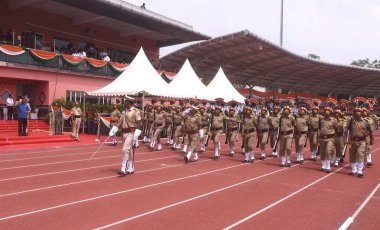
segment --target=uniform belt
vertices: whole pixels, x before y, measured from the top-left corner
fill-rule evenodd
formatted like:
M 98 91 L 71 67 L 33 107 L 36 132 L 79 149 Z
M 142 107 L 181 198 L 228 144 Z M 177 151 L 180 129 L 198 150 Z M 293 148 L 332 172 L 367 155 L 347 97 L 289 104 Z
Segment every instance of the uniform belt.
M 74 115 L 75 118 L 81 118 L 81 116 L 79 115 Z
M 366 137 L 365 136 L 363 137 L 351 137 L 352 140 L 357 141 L 366 141 Z
M 195 130 L 191 131 L 185 131 L 189 134 L 196 134 L 200 131 L 198 130 Z
M 253 128 L 250 129 L 246 130 L 245 129 L 244 133 L 247 134 L 254 132 L 255 129 Z
M 322 140 L 323 139 L 327 139 L 331 138 L 335 136 L 335 134 L 328 134 L 324 135 L 321 135 Z
M 264 129 L 262 130 L 258 130 L 258 133 L 262 134 L 260 133 L 265 133 L 269 131 L 268 129 Z
M 318 131 L 317 127 L 316 129 L 312 128 L 309 130 L 312 132 L 317 132 Z
M 297 132 L 297 134 L 302 135 L 303 134 L 307 134 L 307 131 L 300 131 L 302 132 Z
M 208 127 L 208 124 L 203 124 L 201 127 L 203 128 Z
M 288 135 L 293 133 L 293 130 L 290 130 L 286 131 L 280 132 L 280 135 Z
M 222 127 L 218 128 L 211 128 L 211 131 L 217 131 L 222 130 Z
M 183 124 L 181 123 L 175 123 L 175 126 L 179 126 Z
M 155 123 L 155 126 L 163 126 L 163 123 Z
M 336 133 L 336 136 L 339 137 L 343 136 L 343 133 Z
M 233 132 L 238 130 L 238 127 L 234 127 L 236 128 L 231 128 L 226 131 L 230 132 Z
M 128 128 L 122 128 L 122 132 L 125 133 L 130 133 L 135 131 L 135 127 L 130 127 Z

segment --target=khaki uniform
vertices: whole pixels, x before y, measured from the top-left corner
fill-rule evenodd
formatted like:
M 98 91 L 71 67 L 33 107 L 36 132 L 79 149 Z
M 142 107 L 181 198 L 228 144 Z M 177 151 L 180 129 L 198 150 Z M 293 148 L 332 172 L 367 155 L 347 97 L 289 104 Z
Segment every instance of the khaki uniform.
M 319 137 L 320 141 L 319 150 L 320 156 L 322 163 L 322 170 L 327 170 L 325 171 L 330 172 L 331 168 L 330 166 L 332 157 L 334 153 L 335 144 L 334 139 L 337 128 L 337 123 L 338 125 L 337 119 L 333 117 L 325 118 L 327 117 L 321 117 L 320 122 L 321 127 L 320 128 L 320 133 Z
M 308 123 L 309 119 L 307 115 L 305 115 L 301 116 L 295 117 L 295 144 L 297 156 L 297 163 L 302 163 L 304 160 L 304 156 L 303 149 L 304 151 L 304 146 L 306 142 L 308 130 Z
M 229 144 L 230 150 L 230 154 L 233 155 L 234 155 L 235 151 L 235 142 L 238 135 L 239 122 L 240 124 L 241 122 L 240 118 L 238 115 L 234 114 L 233 116 L 229 116 L 227 122 L 227 131 L 226 136 L 227 134 L 227 140 Z
M 122 158 L 121 171 L 124 172 L 126 171 L 126 167 L 128 172 L 132 172 L 134 171 L 133 156 L 133 151 L 132 147 L 133 143 L 133 139 L 134 131 L 137 126 L 137 123 L 142 120 L 141 119 L 140 113 L 138 109 L 134 107 L 132 107 L 128 110 L 127 108 L 126 110 L 122 112 L 121 116 L 121 120 L 120 120 L 123 133 L 123 141 L 122 154 L 123 152 Z
M 361 118 L 358 120 L 355 118 L 352 119 L 354 120 L 350 121 L 348 129 L 351 131 L 350 140 L 351 147 L 350 148 L 350 161 L 352 168 L 352 173 L 357 173 L 362 175 L 364 166 L 364 158 L 366 153 L 367 147 L 370 143 L 367 142 L 367 136 L 372 135 L 372 128 L 370 123 L 365 119 Z
M 257 121 L 255 117 L 251 114 L 250 116 L 247 115 L 245 116 L 243 121 L 242 121 L 244 128 L 243 144 L 245 151 L 245 161 L 243 162 L 251 162 L 254 160 L 253 147 L 254 133 L 255 129 L 257 126 Z
M 370 166 L 372 165 L 372 156 L 371 151 L 372 153 L 372 147 L 371 145 L 367 144 L 366 155 L 366 157 L 367 165 Z M 364 118 L 369 123 L 373 132 L 374 128 L 375 130 L 375 121 L 373 117 L 372 116 Z M 367 136 L 367 141 L 366 139 L 367 143 L 371 142 L 370 141 L 370 138 L 371 137 Z
M 258 140 L 261 150 L 261 157 L 262 159 L 265 158 L 265 147 L 268 141 L 269 135 L 270 121 L 270 117 L 268 116 L 262 117 L 264 116 L 259 116 L 257 119 L 257 124 L 258 122 L 257 128 Z
M 165 125 L 167 137 L 167 144 L 172 144 L 173 132 L 172 128 L 174 127 L 172 127 L 173 121 L 173 116 L 174 112 L 166 112 L 165 115 L 166 117 L 165 121 Z
M 153 137 L 154 131 L 153 132 L 153 127 L 154 113 L 155 113 L 154 111 L 150 111 L 149 113 L 148 111 L 147 120 L 147 130 L 149 142 Z
M 72 137 L 78 141 L 80 141 L 79 136 L 79 132 L 81 121 L 82 112 L 80 108 L 78 107 L 73 107 L 71 110 L 71 115 L 73 118 L 72 129 L 73 127 L 72 133 Z
M 295 123 L 294 116 L 293 118 L 290 114 L 288 117 L 284 116 L 283 115 L 280 119 L 280 148 L 281 163 L 281 167 L 285 165 L 285 162 L 289 167 L 291 163 L 291 152 L 293 139 L 294 127 Z
M 202 122 L 200 116 L 197 114 L 193 115 L 187 114 L 185 117 L 184 131 L 187 133 L 187 137 L 189 145 L 189 148 L 187 153 L 185 157 L 185 162 L 188 162 L 190 159 L 192 154 L 194 154 L 194 161 L 198 161 L 198 155 L 196 151 L 197 144 L 199 140 L 199 130 L 201 127 Z
M 337 118 L 337 130 L 335 138 L 334 136 L 335 150 L 335 166 L 338 166 L 339 161 L 342 156 L 345 143 L 345 139 L 347 130 L 347 120 L 344 118 Z
M 228 119 L 226 115 L 225 114 L 221 112 L 219 115 L 215 115 L 215 113 L 212 118 L 211 131 L 212 134 L 211 139 L 213 140 L 214 144 L 215 157 L 220 157 L 220 147 L 221 149 L 220 142 L 220 135 L 221 135 L 223 131 L 223 127 L 224 121 Z
M 115 125 L 118 124 L 121 114 L 119 110 L 117 109 L 115 109 L 112 113 L 111 111 L 110 122 L 110 128 Z M 115 132 L 115 135 L 113 137 L 113 144 L 116 145 L 118 141 L 117 139 L 117 135 Z
M 182 115 L 176 112 L 173 114 L 174 130 L 173 148 L 174 149 L 176 149 L 180 148 L 180 138 L 182 135 L 183 123 L 183 119 Z
M 205 140 L 207 132 L 208 132 L 208 128 L 210 123 L 210 115 L 206 112 L 202 113 L 199 113 L 199 115 L 201 119 L 201 130 L 203 130 L 199 133 L 203 135 L 200 135 L 200 141 L 203 147 L 204 143 L 205 145 L 206 140 Z
M 277 114 L 272 114 L 269 118 L 269 127 L 270 145 L 273 150 L 275 145 L 275 144 L 277 140 L 278 130 L 280 118 L 281 117 Z M 272 156 L 277 156 L 277 150 L 274 150 L 272 154 Z
M 311 115 L 310 114 L 308 123 L 309 127 L 308 133 L 311 155 L 310 159 L 315 160 L 316 160 L 317 153 L 318 149 L 318 134 L 319 126 L 321 115 L 317 114 L 315 115 Z
M 157 142 L 158 146 L 157 150 L 161 150 L 161 134 L 163 130 L 165 123 L 166 115 L 164 111 L 157 112 L 157 110 L 154 115 L 155 120 L 154 121 L 152 126 L 153 134 L 153 139 L 150 145 L 150 147 L 152 150 Z

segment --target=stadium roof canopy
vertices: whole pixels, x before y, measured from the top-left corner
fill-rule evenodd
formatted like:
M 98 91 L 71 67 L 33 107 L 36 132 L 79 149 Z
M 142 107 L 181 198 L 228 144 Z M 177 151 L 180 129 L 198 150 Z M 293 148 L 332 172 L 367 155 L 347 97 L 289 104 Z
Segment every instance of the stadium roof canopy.
M 188 58 L 198 76 L 202 78 L 205 83 L 209 82 L 214 77 L 220 66 L 224 69 L 226 75 L 232 83 L 239 84 L 260 86 L 272 89 L 285 89 L 302 92 L 319 93 L 335 95 L 344 94 L 356 96 L 357 95 L 380 95 L 380 70 L 346 65 L 339 65 L 320 61 L 300 56 L 282 48 L 272 43 L 253 34 L 247 30 L 239 32 L 215 38 L 188 46 L 165 56 L 161 58 L 160 62 L 162 67 L 170 71 L 177 71 L 187 57 Z
M 211 37 L 194 31 L 192 26 L 186 24 L 153 12 L 139 7 L 121 0 L 8 0 L 8 5 L 11 10 L 16 10 L 27 6 L 71 18 L 74 25 L 80 25 L 90 23 L 120 31 L 120 36 L 127 37 L 135 35 L 157 41 L 158 46 L 161 47 L 183 43 L 193 41 L 205 40 Z

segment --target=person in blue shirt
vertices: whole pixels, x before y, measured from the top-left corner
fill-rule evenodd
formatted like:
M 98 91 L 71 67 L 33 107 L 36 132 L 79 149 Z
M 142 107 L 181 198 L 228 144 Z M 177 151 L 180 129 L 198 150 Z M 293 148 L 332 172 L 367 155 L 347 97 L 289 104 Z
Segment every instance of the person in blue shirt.
M 27 136 L 26 130 L 27 128 L 27 121 L 29 110 L 30 110 L 28 104 L 26 103 L 27 101 L 26 97 L 25 99 L 24 97 L 18 105 L 17 104 L 18 118 L 18 132 L 19 136 Z

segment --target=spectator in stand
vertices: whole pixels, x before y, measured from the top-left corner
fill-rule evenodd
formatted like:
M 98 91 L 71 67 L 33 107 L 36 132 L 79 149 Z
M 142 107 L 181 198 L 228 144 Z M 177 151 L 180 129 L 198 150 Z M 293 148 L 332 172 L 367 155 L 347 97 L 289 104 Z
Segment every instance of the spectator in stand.
M 106 56 L 108 55 L 104 50 L 103 48 L 100 53 L 100 58 L 102 59 Z
M 144 3 L 140 6 L 142 9 L 146 9 L 145 3 Z
M 17 38 L 17 44 L 15 45 L 22 46 L 22 39 L 21 35 L 18 35 Z
M 13 98 L 11 94 L 9 94 L 8 98 L 6 100 L 7 109 L 8 113 L 8 120 L 13 120 L 13 114 L 15 103 Z
M 103 61 L 108 61 L 109 63 L 110 59 L 109 57 L 106 53 L 106 56 L 104 56 Z
M 91 45 L 88 50 L 88 55 L 90 58 L 94 58 L 95 54 L 95 48 Z
M 41 40 L 38 38 L 36 41 L 36 49 L 42 50 L 43 46 Z
M 24 96 L 21 100 L 21 103 L 18 103 L 17 107 L 18 115 L 18 132 L 19 136 L 26 136 L 28 135 L 26 131 L 27 129 L 27 121 L 28 115 L 30 111 L 29 107 L 27 104 L 27 100 Z

